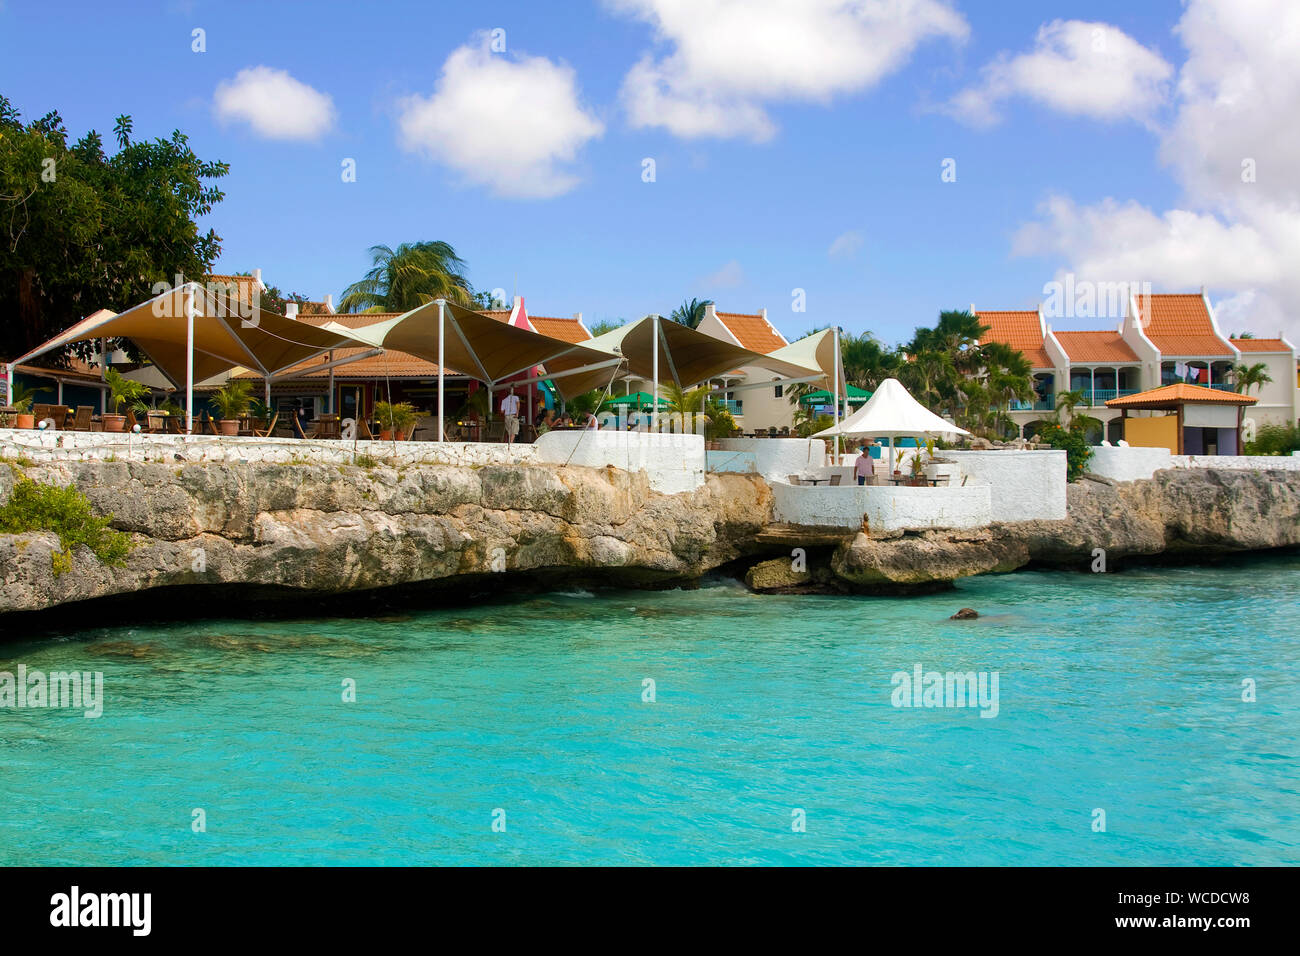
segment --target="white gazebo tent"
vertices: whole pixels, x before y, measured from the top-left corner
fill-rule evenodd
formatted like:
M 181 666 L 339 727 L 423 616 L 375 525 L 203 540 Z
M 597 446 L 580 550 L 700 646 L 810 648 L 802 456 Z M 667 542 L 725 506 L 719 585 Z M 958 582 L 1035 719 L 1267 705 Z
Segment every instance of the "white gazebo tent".
M 187 432 L 193 428 L 193 385 L 240 365 L 260 372 L 267 383 L 268 396 L 271 382 L 305 361 L 343 347 L 367 344 L 357 340 L 350 330 L 326 330 L 251 306 L 245 310 L 222 301 L 198 283 L 187 283 L 119 313 L 101 309 L 10 364 L 10 390 L 13 366 L 77 342 L 129 338 L 171 384 L 186 391 Z M 380 352 L 376 350 L 341 361 L 351 361 Z M 12 402 L 12 391 L 5 397 Z
M 939 437 L 947 435 L 969 435 L 969 432 L 938 416 L 917 402 L 897 379 L 889 378 L 880 383 L 870 399 L 857 411 L 835 426 L 818 433 L 813 437 L 864 437 L 889 439 L 889 471 L 893 471 L 894 455 L 894 440 L 899 437 Z
M 438 370 L 438 441 L 444 440 L 445 399 L 444 370 L 448 367 L 484 383 L 489 389 L 510 378 L 516 385 L 534 381 L 534 376 L 522 381 L 514 377 L 539 365 L 546 365 L 546 378 L 562 380 L 556 384 L 563 394 L 577 394 L 564 376 L 581 377 L 582 373 L 610 376 L 610 369 L 623 363 L 617 355 L 590 347 L 590 340 L 581 346 L 502 322 L 439 298 L 391 319 L 353 330 L 331 321 L 322 328 L 344 332 L 370 345 L 404 352 L 435 364 Z

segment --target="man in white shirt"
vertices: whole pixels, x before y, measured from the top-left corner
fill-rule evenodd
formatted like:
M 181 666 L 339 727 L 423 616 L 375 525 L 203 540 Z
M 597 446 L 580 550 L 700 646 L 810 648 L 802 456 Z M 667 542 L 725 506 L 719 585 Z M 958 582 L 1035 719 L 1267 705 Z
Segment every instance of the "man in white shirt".
M 520 400 L 512 388 L 509 394 L 501 400 L 501 411 L 504 416 L 504 429 L 507 444 L 512 445 L 519 431 L 519 410 Z

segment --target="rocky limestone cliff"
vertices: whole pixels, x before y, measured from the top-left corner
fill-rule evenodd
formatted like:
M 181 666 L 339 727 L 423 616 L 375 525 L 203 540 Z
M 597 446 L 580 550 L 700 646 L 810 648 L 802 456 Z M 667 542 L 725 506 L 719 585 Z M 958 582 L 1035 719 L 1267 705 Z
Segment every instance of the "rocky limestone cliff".
M 742 574 L 755 591 L 901 593 L 945 587 L 960 577 L 1037 565 L 1087 570 L 1100 547 L 1111 570 L 1128 560 L 1166 554 L 1200 557 L 1300 545 L 1300 473 L 1181 469 L 1158 472 L 1152 480 L 1120 484 L 1103 479 L 1087 479 L 1069 487 L 1066 521 L 1003 524 L 972 531 L 813 536 L 798 567 L 791 559 L 791 540 L 771 535 L 772 491 L 759 477 L 734 474 L 711 475 L 696 492 L 668 496 L 650 490 L 644 475 L 609 469 L 520 465 L 387 467 L 245 464 L 166 465 L 125 462 L 64 462 L 0 469 L 0 502 L 6 501 L 19 474 L 50 484 L 74 484 L 136 544 L 124 567 L 106 567 L 84 546 L 73 552 L 71 569 L 55 573 L 61 547 L 54 533 L 0 535 L 0 613 L 38 610 L 162 588 L 188 595 L 231 593 L 233 598 L 342 595 L 443 585 L 459 592 L 498 590 L 528 576 L 546 584 L 589 583 L 644 587 L 689 585 L 714 568 Z
M 317 465 L 169 465 L 120 462 L 66 462 L 0 469 L 0 502 L 6 501 L 19 474 L 50 484 L 76 484 L 100 513 L 112 513 L 114 528 L 133 534 L 136 546 L 123 568 L 105 567 L 84 545 L 75 551 L 71 570 L 55 574 L 53 557 L 62 550 L 54 533 L 0 535 L 0 612 L 32 610 L 108 596 L 174 586 L 255 585 L 262 592 L 338 593 L 505 572 L 566 572 L 577 581 L 588 571 L 611 583 L 646 586 L 688 582 L 739 556 L 771 514 L 771 489 L 758 477 L 716 475 L 695 493 L 669 496 L 650 491 L 644 475 L 611 469 L 488 465 L 480 467 L 425 466 L 403 470 Z

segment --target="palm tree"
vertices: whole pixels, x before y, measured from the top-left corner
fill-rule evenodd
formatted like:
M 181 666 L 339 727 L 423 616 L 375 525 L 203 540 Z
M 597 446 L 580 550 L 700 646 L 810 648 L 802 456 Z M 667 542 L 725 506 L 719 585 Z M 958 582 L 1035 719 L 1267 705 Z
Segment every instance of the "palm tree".
M 845 334 L 840 337 L 841 358 L 846 382 L 865 389 L 874 390 L 884 379 L 897 376 L 901 359 L 897 352 L 884 346 L 869 331 L 859 335 Z
M 689 302 L 683 301 L 682 305 L 673 311 L 670 317 L 673 321 L 693 329 L 697 328 L 705 316 L 707 306 L 714 304 L 712 300 L 700 300 L 693 298 Z
M 1237 365 L 1232 369 L 1236 392 L 1247 394 L 1252 387 L 1260 387 L 1273 381 L 1267 370 L 1267 364 L 1261 362 L 1248 366 L 1244 364 Z
M 371 247 L 372 267 L 363 278 L 345 289 L 340 302 L 340 310 L 344 312 L 374 311 L 391 312 L 404 312 L 439 298 L 464 305 L 473 305 L 472 291 L 465 275 L 465 263 L 448 243 L 438 241 L 402 243 L 395 250 L 383 244 Z
M 980 322 L 979 318 L 971 312 L 950 310 L 941 312 L 935 329 L 917 328 L 912 342 L 905 348 L 909 353 L 916 354 L 927 351 L 946 352 L 950 356 L 955 367 L 964 374 L 974 372 L 979 366 L 979 355 L 978 346 L 980 337 L 989 331 L 990 327 Z
M 708 424 L 709 418 L 705 413 L 708 390 L 704 387 L 686 389 L 675 383 L 660 383 L 660 396 L 666 403 L 665 408 L 672 416 L 681 418 L 681 426 L 684 430 L 689 417 L 690 421 L 701 420 L 703 424 Z

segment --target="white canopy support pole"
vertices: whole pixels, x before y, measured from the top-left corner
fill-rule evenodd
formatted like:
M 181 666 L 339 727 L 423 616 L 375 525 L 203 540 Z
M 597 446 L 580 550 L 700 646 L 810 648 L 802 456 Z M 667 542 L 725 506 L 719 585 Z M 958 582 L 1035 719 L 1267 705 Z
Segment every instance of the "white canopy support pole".
M 445 299 L 438 299 L 438 400 L 437 404 L 438 426 L 437 433 L 439 442 L 444 442 L 444 409 L 445 405 L 444 364 L 445 308 Z
M 839 326 L 834 326 L 833 331 L 834 357 L 833 380 L 834 425 L 837 429 L 840 421 L 840 383 L 839 379 L 840 361 Z M 840 460 L 840 437 L 837 432 L 835 436 L 833 466 L 838 467 Z
M 187 324 L 186 381 L 186 390 L 187 434 L 193 434 L 193 380 L 194 358 L 194 325 L 195 311 L 192 291 L 187 289 L 184 295 L 184 301 Z
M 12 406 L 13 402 L 13 393 L 14 379 L 16 363 L 8 363 L 6 366 L 7 373 L 6 382 L 6 398 L 5 402 L 6 406 Z
M 100 337 L 100 366 L 101 382 L 105 382 L 108 363 L 106 344 L 106 339 Z M 108 388 L 101 388 L 101 407 L 100 411 L 101 415 L 108 413 Z
M 57 394 L 56 403 L 60 406 L 64 405 L 63 396 L 63 381 L 60 379 L 56 379 L 57 385 Z
M 327 408 L 329 414 L 334 414 L 335 410 L 335 385 L 334 368 L 332 364 L 329 369 L 328 386 L 329 394 Z M 328 361 L 332 363 L 334 359 L 334 353 L 332 349 L 328 354 Z
M 659 355 L 660 335 L 659 318 L 656 314 L 652 320 L 652 374 L 651 429 L 652 433 L 658 433 L 658 417 Z
M 892 434 L 889 438 L 888 474 L 892 476 L 894 469 L 894 444 L 895 440 Z

